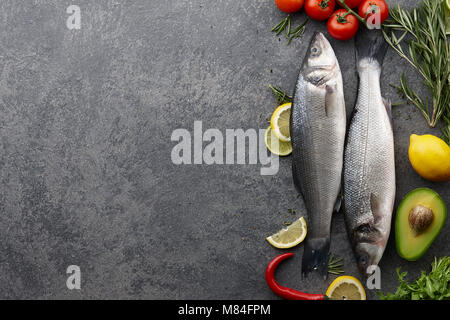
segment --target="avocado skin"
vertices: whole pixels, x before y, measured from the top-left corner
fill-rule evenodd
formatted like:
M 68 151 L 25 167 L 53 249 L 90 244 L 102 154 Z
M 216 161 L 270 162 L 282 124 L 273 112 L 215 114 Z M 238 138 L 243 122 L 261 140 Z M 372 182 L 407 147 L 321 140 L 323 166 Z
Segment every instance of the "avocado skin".
M 395 226 L 396 238 L 396 245 L 398 254 L 403 258 L 409 261 L 415 261 L 424 255 L 435 239 L 441 231 L 445 223 L 447 212 L 446 205 L 440 196 L 433 189 L 423 187 L 415 189 L 408 193 L 402 200 L 396 212 L 396 222 Z M 406 243 L 409 238 L 410 240 L 410 235 L 406 235 L 408 239 L 402 238 L 402 228 L 407 228 L 412 231 L 408 219 L 410 209 L 416 205 L 422 204 L 421 199 L 422 199 L 421 195 L 432 195 L 434 200 L 440 206 L 439 210 L 433 210 L 435 220 L 440 221 L 438 226 L 426 231 L 421 235 L 428 235 L 432 233 L 431 237 L 425 237 L 422 243 L 420 243 L 421 247 L 414 250 L 414 252 L 408 252 L 402 243 Z M 408 203 L 412 197 L 417 197 L 412 205 Z

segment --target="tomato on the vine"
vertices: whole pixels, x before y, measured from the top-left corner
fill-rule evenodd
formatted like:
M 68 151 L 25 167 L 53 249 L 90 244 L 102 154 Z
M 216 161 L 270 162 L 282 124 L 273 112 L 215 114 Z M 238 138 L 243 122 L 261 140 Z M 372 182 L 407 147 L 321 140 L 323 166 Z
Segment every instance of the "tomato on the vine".
M 389 10 L 388 6 L 384 0 L 364 0 L 361 4 L 359 8 L 359 12 L 358 13 L 361 18 L 365 18 L 367 14 L 367 16 L 368 22 L 372 16 L 378 12 L 379 12 L 380 16 L 380 20 L 379 23 L 383 23 L 387 18 L 389 14 Z
M 275 2 L 278 8 L 282 11 L 288 13 L 292 13 L 298 11 L 302 8 L 304 4 L 304 0 L 275 0 Z
M 306 0 L 305 5 L 305 10 L 308 16 L 315 20 L 319 20 L 320 21 L 328 19 L 331 15 L 332 14 L 335 7 L 335 0 Z
M 349 13 L 346 9 L 337 9 L 332 15 L 328 21 L 327 26 L 328 31 L 330 35 L 336 39 L 341 40 L 348 40 L 354 37 L 358 30 L 359 26 L 359 22 L 357 18 L 353 14 Z
M 345 4 L 349 7 L 353 9 L 354 8 L 355 8 L 363 1 L 361 0 L 344 0 Z M 342 6 L 342 4 L 338 1 L 337 0 L 338 4 Z

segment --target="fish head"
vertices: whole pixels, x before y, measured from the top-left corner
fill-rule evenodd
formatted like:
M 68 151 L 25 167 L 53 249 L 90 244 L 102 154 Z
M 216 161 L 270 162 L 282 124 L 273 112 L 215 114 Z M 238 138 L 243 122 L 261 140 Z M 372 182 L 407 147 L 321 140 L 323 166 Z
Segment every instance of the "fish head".
M 371 266 L 377 266 L 382 257 L 384 250 L 386 246 L 388 233 L 387 233 L 378 225 L 371 222 L 367 222 L 359 225 L 353 232 L 351 238 L 358 267 L 362 275 L 367 275 L 367 269 Z
M 380 261 L 384 251 L 384 247 L 376 243 L 366 242 L 361 242 L 356 244 L 355 250 L 355 256 L 357 260 L 357 264 L 358 268 L 362 275 L 367 275 L 369 266 L 377 266 Z
M 322 33 L 316 32 L 311 41 L 311 43 L 306 56 L 304 60 L 302 70 L 306 80 L 316 85 L 323 84 L 333 76 L 339 68 L 334 51 L 330 43 Z

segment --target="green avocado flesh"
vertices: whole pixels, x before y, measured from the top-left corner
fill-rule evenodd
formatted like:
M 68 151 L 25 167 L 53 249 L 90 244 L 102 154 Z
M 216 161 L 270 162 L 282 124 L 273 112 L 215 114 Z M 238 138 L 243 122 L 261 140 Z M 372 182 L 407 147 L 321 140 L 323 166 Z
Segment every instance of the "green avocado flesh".
M 424 254 L 441 230 L 445 222 L 446 216 L 446 205 L 438 194 L 434 191 L 428 188 L 420 188 L 412 191 L 406 195 L 400 204 L 397 210 L 395 230 L 396 232 L 396 240 L 397 250 L 400 256 L 409 261 L 414 261 L 418 259 Z M 412 209 L 418 206 L 422 206 L 431 209 L 434 217 L 431 223 L 426 229 L 419 233 L 413 230 L 410 225 L 409 216 Z

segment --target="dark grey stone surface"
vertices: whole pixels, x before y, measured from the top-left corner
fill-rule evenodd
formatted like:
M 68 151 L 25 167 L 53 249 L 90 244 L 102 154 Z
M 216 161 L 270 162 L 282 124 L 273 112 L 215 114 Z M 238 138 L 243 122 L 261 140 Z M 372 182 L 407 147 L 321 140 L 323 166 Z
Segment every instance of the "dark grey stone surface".
M 67 298 L 236 299 L 275 299 L 264 281 L 264 270 L 269 260 L 281 252 L 268 244 L 264 238 L 279 229 L 283 223 L 305 215 L 304 207 L 293 186 L 289 158 L 281 159 L 279 173 L 274 176 L 260 176 L 260 165 L 174 165 L 171 161 L 172 131 L 178 128 L 193 130 L 193 121 L 202 120 L 204 129 L 267 128 L 266 116 L 276 108 L 276 102 L 267 86 L 268 82 L 292 91 L 309 39 L 315 30 L 326 31 L 325 23 L 309 22 L 304 37 L 287 46 L 284 38 L 277 37 L 269 31 L 284 15 L 278 11 L 272 0 L 226 1 L 79 0 L 82 21 L 81 30 L 67 30 L 66 25 L 68 1 L 46 0 L 23 1 L 1 0 L 0 8 L 0 298 L 45 299 Z M 430 130 L 422 117 L 412 106 L 404 105 L 393 109 L 396 148 L 397 202 L 413 188 L 425 186 L 433 188 L 449 203 L 449 183 L 431 183 L 420 178 L 410 166 L 407 154 L 410 133 L 439 133 L 438 129 Z M 444 229 L 424 256 L 418 262 L 406 262 L 396 254 L 393 232 L 381 264 L 383 292 L 396 289 L 396 268 L 400 266 L 413 278 L 429 266 L 435 256 L 449 255 L 450 232 L 448 219 Z M 331 280 L 300 279 L 300 263 L 303 246 L 292 249 L 296 256 L 281 266 L 277 276 L 284 285 L 311 292 L 324 292 Z M 350 116 L 356 97 L 357 85 L 353 41 L 339 42 L 331 39 L 343 71 L 347 110 Z M 405 72 L 413 87 L 427 95 L 416 73 L 390 50 L 385 60 L 382 87 L 385 96 L 395 102 L 400 99 L 388 84 L 398 84 L 401 72 Z M 333 219 L 332 252 L 344 258 L 346 273 L 359 277 L 344 227 L 342 213 Z M 69 291 L 66 286 L 66 267 L 79 264 L 82 274 L 82 289 Z M 292 16 L 296 24 L 304 18 L 303 13 Z M 369 298 L 376 298 L 375 292 L 368 291 Z M 290 214 L 287 208 L 294 208 L 297 214 Z

